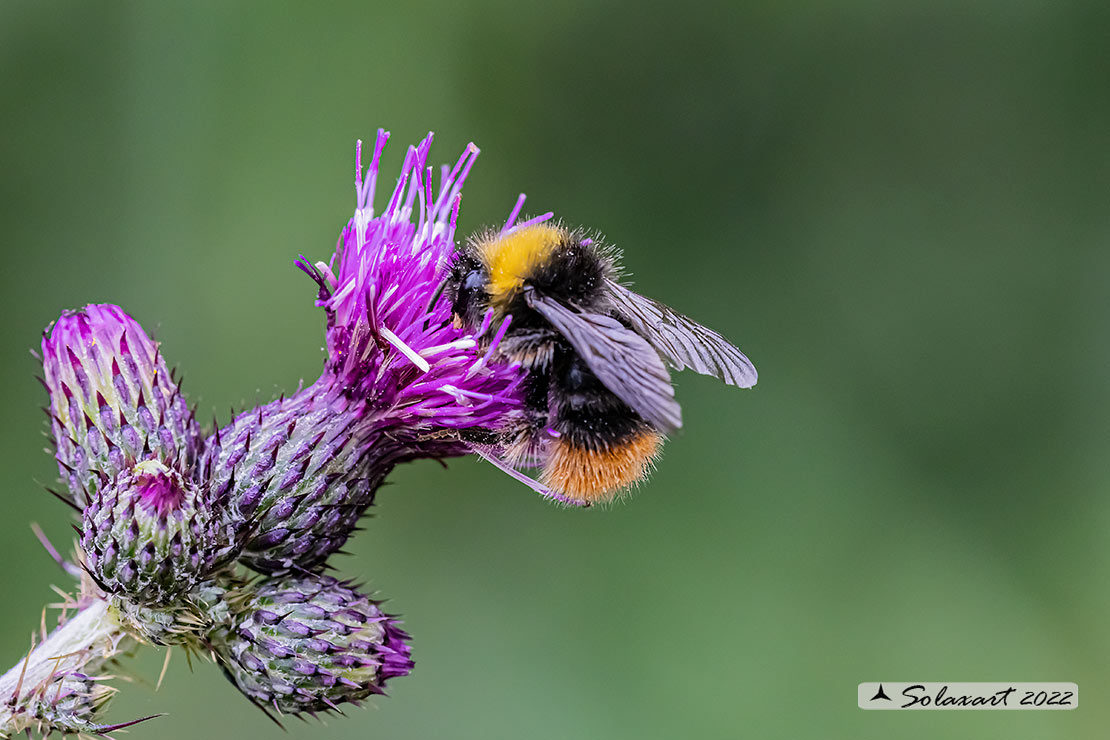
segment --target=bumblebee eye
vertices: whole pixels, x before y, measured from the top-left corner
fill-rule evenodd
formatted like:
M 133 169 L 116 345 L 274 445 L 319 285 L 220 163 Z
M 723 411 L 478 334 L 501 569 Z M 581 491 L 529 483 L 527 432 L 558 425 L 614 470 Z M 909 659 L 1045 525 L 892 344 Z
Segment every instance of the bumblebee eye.
M 466 318 L 481 307 L 482 298 L 485 294 L 485 280 L 482 270 L 475 269 L 466 273 L 460 282 L 453 304 L 453 312 L 457 316 Z
M 484 290 L 484 284 L 485 280 L 481 270 L 472 270 L 464 277 L 462 289 L 470 295 L 476 295 L 480 290 Z

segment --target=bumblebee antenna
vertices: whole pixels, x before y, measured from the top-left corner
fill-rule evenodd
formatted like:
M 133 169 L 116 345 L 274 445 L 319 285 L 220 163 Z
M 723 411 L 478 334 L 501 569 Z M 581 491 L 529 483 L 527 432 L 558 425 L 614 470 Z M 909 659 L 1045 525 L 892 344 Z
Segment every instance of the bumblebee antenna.
M 427 330 L 430 322 L 430 315 L 434 307 L 441 297 L 446 287 L 450 276 L 446 276 L 440 283 L 433 294 L 425 310 L 425 321 L 423 327 L 425 331 Z

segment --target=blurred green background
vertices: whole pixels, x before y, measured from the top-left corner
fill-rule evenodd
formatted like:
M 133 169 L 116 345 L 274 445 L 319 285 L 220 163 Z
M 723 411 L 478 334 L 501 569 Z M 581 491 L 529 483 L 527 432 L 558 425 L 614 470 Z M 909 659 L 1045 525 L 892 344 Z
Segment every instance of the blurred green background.
M 68 544 L 67 510 L 39 489 L 57 474 L 43 447 L 42 393 L 28 350 L 61 309 L 97 300 L 119 303 L 157 337 L 206 421 L 313 380 L 321 366 L 322 318 L 294 257 L 327 258 L 353 207 L 353 144 L 384 126 L 394 133 L 383 176 L 391 180 L 407 144 L 434 129 L 433 160 L 451 163 L 470 139 L 484 150 L 465 190 L 461 231 L 502 221 L 520 190 L 531 208 L 601 229 L 622 248 L 639 288 L 733 337 L 761 370 L 759 388 L 742 393 L 696 375 L 677 377 L 686 422 L 649 485 L 607 511 L 562 511 L 475 460 L 399 468 L 338 569 L 379 589 L 415 636 L 417 670 L 372 707 L 319 723 L 290 722 L 289 738 L 796 738 L 1102 738 L 1110 721 L 1110 467 L 1107 463 L 1110 343 L 1110 6 L 1100 2 L 704 3 L 559 2 L 540 7 L 504 0 L 465 3 L 191 4 L 5 2 L 0 5 L 0 216 L 6 241 L 1 291 L 3 516 L 0 663 L 15 663 L 61 576 L 29 532 L 31 520 Z M 210 665 L 174 660 L 160 693 L 152 689 L 163 656 L 150 649 L 110 713 L 116 721 L 163 710 L 171 715 L 131 731 L 135 738 L 281 737 Z M 1082 699 L 1076 712 L 865 713 L 854 706 L 857 682 L 879 680 L 1078 681 Z

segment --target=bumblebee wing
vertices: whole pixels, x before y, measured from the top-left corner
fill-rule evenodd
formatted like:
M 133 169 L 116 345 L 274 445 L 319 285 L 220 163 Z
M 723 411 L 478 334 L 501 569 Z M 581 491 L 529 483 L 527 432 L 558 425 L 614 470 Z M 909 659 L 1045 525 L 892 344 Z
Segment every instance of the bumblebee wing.
M 726 383 L 742 388 L 749 388 L 756 385 L 758 377 L 755 367 L 739 349 L 718 333 L 676 312 L 664 304 L 638 294 L 611 280 L 607 280 L 608 295 L 614 307 L 665 359 L 669 365 L 678 370 L 689 368 L 699 373 L 718 377 Z
M 574 311 L 555 300 L 529 290 L 526 295 L 529 306 L 535 310 L 566 338 L 590 369 L 607 388 L 648 422 L 664 433 L 681 428 L 681 410 L 674 398 L 674 391 L 669 374 L 657 351 L 643 338 L 614 319 L 604 315 Z

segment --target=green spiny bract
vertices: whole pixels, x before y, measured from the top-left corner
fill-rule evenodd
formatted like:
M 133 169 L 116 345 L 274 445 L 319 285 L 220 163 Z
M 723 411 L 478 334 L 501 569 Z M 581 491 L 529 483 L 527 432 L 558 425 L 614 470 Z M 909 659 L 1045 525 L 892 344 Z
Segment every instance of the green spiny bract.
M 232 623 L 214 631 L 210 638 L 212 649 L 229 679 L 249 698 L 261 706 L 283 713 L 310 713 L 334 709 L 343 702 L 357 702 L 373 694 L 381 694 L 388 678 L 408 674 L 413 666 L 406 635 L 394 618 L 381 612 L 378 603 L 332 577 L 310 576 L 269 577 L 258 582 L 237 607 Z
M 116 306 L 104 304 L 66 312 L 42 337 L 43 382 L 49 393 L 52 434 L 62 479 L 68 485 L 70 502 L 78 506 L 111 479 L 143 459 L 155 459 L 182 472 L 192 471 L 200 448 L 200 430 L 156 346 L 137 323 Z
M 114 477 L 109 484 L 92 493 L 83 513 L 81 544 L 89 573 L 103 590 L 142 605 L 167 605 L 192 589 L 227 557 L 230 547 L 221 546 L 220 531 L 211 508 L 202 498 L 200 489 L 176 471 L 154 460 L 146 460 Z
M 178 597 L 173 604 L 165 606 L 145 606 L 117 596 L 110 597 L 120 624 L 130 633 L 148 642 L 158 645 L 181 645 L 202 651 L 210 633 L 229 624 L 236 604 L 244 599 L 244 595 L 249 587 L 249 579 L 240 577 L 234 568 L 227 568 L 197 585 L 189 592 Z

